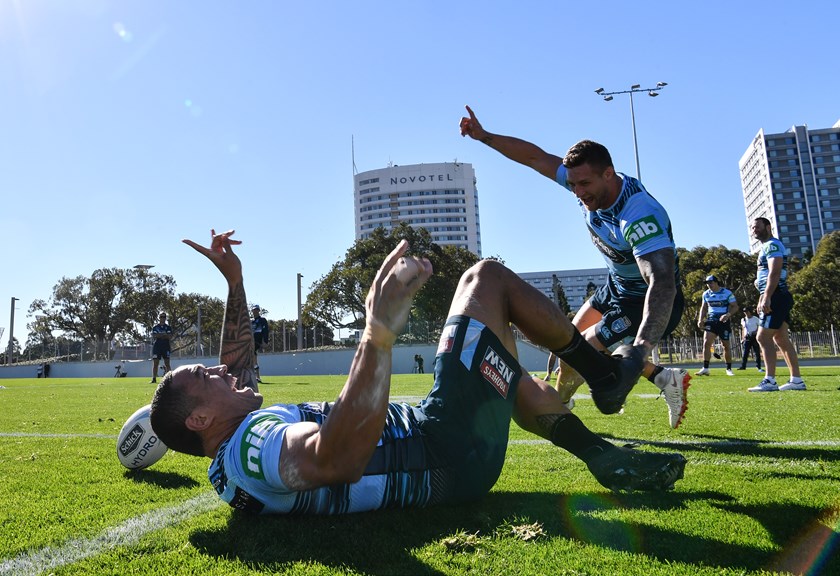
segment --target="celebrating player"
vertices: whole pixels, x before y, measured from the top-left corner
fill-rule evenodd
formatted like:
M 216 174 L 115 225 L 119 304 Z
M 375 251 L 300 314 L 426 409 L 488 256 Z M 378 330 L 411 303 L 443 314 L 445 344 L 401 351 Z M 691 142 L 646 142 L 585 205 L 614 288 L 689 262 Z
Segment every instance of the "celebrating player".
M 536 145 L 518 138 L 491 133 L 484 129 L 468 105 L 468 116 L 460 120 L 461 134 L 482 142 L 505 156 L 538 172 L 574 193 L 593 242 L 603 255 L 609 271 L 608 281 L 576 312 L 573 322 L 592 345 L 603 350 L 611 349 L 627 339 L 633 339 L 633 345 L 645 359 L 660 339 L 668 335 L 678 324 L 685 305 L 679 283 L 679 267 L 669 218 L 664 208 L 649 194 L 638 180 L 615 171 L 609 152 L 603 145 L 587 140 L 576 143 L 563 158 L 547 153 Z M 685 369 L 669 369 L 646 361 L 643 373 L 664 395 L 668 406 L 670 427 L 679 427 L 687 407 L 686 392 L 691 378 Z M 561 363 L 561 373 L 556 386 L 567 403 L 583 380 Z

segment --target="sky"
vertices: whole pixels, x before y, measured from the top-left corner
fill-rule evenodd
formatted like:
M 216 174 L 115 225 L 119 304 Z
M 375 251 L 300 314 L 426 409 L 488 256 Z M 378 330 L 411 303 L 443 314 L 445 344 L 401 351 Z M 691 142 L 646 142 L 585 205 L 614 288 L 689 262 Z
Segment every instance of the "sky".
M 839 2 L 721 1 L 562 2 L 555 0 L 488 3 L 472 1 L 251 1 L 0 0 L 0 228 L 7 238 L 0 277 L 0 348 L 7 346 L 12 297 L 16 297 L 14 335 L 25 344 L 29 305 L 36 299 L 48 299 L 62 277 L 90 276 L 95 269 L 147 264 L 175 278 L 178 292 L 197 292 L 224 298 L 227 286 L 215 268 L 179 240 L 209 241 L 209 230 L 236 229 L 248 298 L 269 310 L 268 318 L 296 318 L 298 273 L 303 275 L 303 296 L 354 243 L 353 174 L 388 165 L 460 161 L 473 164 L 478 182 L 483 256 L 499 256 L 516 272 L 602 267 L 604 262 L 589 240 L 570 192 L 459 133 L 458 123 L 468 103 L 488 131 L 520 137 L 560 156 L 575 142 L 588 137 L 609 147 L 617 170 L 636 176 L 629 97 L 622 95 L 606 103 L 593 90 L 617 91 L 668 83 L 657 98 L 633 96 L 642 183 L 669 211 L 678 247 L 722 245 L 747 251 L 749 244 L 737 162 L 759 130 L 782 133 L 796 124 L 825 129 L 840 120 L 840 74 L 836 74 Z

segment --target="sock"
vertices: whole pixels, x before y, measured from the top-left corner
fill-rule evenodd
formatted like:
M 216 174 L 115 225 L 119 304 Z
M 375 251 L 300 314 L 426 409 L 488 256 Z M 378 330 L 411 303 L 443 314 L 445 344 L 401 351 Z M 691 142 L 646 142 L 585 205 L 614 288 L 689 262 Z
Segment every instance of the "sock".
M 710 362 L 708 361 L 704 361 L 703 364 L 703 368 L 708 370 Z
M 583 461 L 586 462 L 608 450 L 615 449 L 615 446 L 601 437 L 589 430 L 578 417 L 570 413 L 559 417 L 553 426 L 551 432 L 551 442 L 555 445 L 566 450 Z
M 726 364 L 726 369 L 729 370 L 731 370 L 732 366 L 731 362 Z
M 646 378 L 652 383 L 656 385 L 655 379 L 664 369 L 664 367 L 659 365 L 655 365 L 654 369 L 650 376 Z
M 596 382 L 609 376 L 615 372 L 616 368 L 611 362 L 605 362 L 604 354 L 586 341 L 579 332 L 575 330 L 570 343 L 561 349 L 551 350 L 555 355 L 577 371 L 589 384 Z

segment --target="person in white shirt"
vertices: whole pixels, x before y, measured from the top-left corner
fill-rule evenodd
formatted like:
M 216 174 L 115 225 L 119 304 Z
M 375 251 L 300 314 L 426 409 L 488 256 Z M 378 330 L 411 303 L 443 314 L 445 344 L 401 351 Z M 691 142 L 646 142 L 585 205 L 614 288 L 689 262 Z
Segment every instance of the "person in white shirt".
M 760 324 L 758 317 L 754 315 L 752 310 L 748 307 L 744 309 L 745 316 L 741 319 L 742 339 L 742 362 L 738 370 L 746 370 L 750 350 L 752 350 L 755 358 L 757 369 L 762 372 L 760 347 L 757 341 L 756 335 Z

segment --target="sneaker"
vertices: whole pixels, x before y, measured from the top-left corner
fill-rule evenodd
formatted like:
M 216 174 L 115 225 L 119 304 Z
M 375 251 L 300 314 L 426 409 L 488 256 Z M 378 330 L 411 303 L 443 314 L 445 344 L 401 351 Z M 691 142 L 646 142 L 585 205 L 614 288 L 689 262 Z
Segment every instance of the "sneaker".
M 589 470 L 601 485 L 612 491 L 636 490 L 653 491 L 672 490 L 675 482 L 683 477 L 686 460 L 681 454 L 649 452 L 636 450 L 631 447 L 617 447 L 610 449 L 587 462 Z
M 804 381 L 802 380 L 796 382 L 791 380 L 777 388 L 781 391 L 786 391 L 790 390 L 799 391 L 807 389 Z
M 704 367 L 695 373 L 695 375 L 702 376 L 708 376 L 710 375 L 710 371 L 709 369 Z
M 766 371 L 763 368 L 759 367 L 757 367 L 757 371 L 762 372 Z
M 150 382 L 148 383 L 152 384 L 155 384 L 156 382 L 156 378 L 152 378 Z
M 607 376 L 593 382 L 589 382 L 591 396 L 597 407 L 603 414 L 614 414 L 620 411 L 629 393 L 640 377 L 644 363 L 644 357 L 638 349 L 628 345 L 622 345 L 609 357 L 614 364 L 614 371 Z
M 734 372 L 730 369 L 726 369 L 726 375 L 729 376 L 734 376 Z
M 670 427 L 675 429 L 680 425 L 688 406 L 687 395 L 687 391 L 691 377 L 685 369 L 665 368 L 654 379 L 654 383 L 659 387 L 668 407 Z
M 765 377 L 758 386 L 748 388 L 748 391 L 753 392 L 768 392 L 779 391 L 778 385 L 773 381 Z

